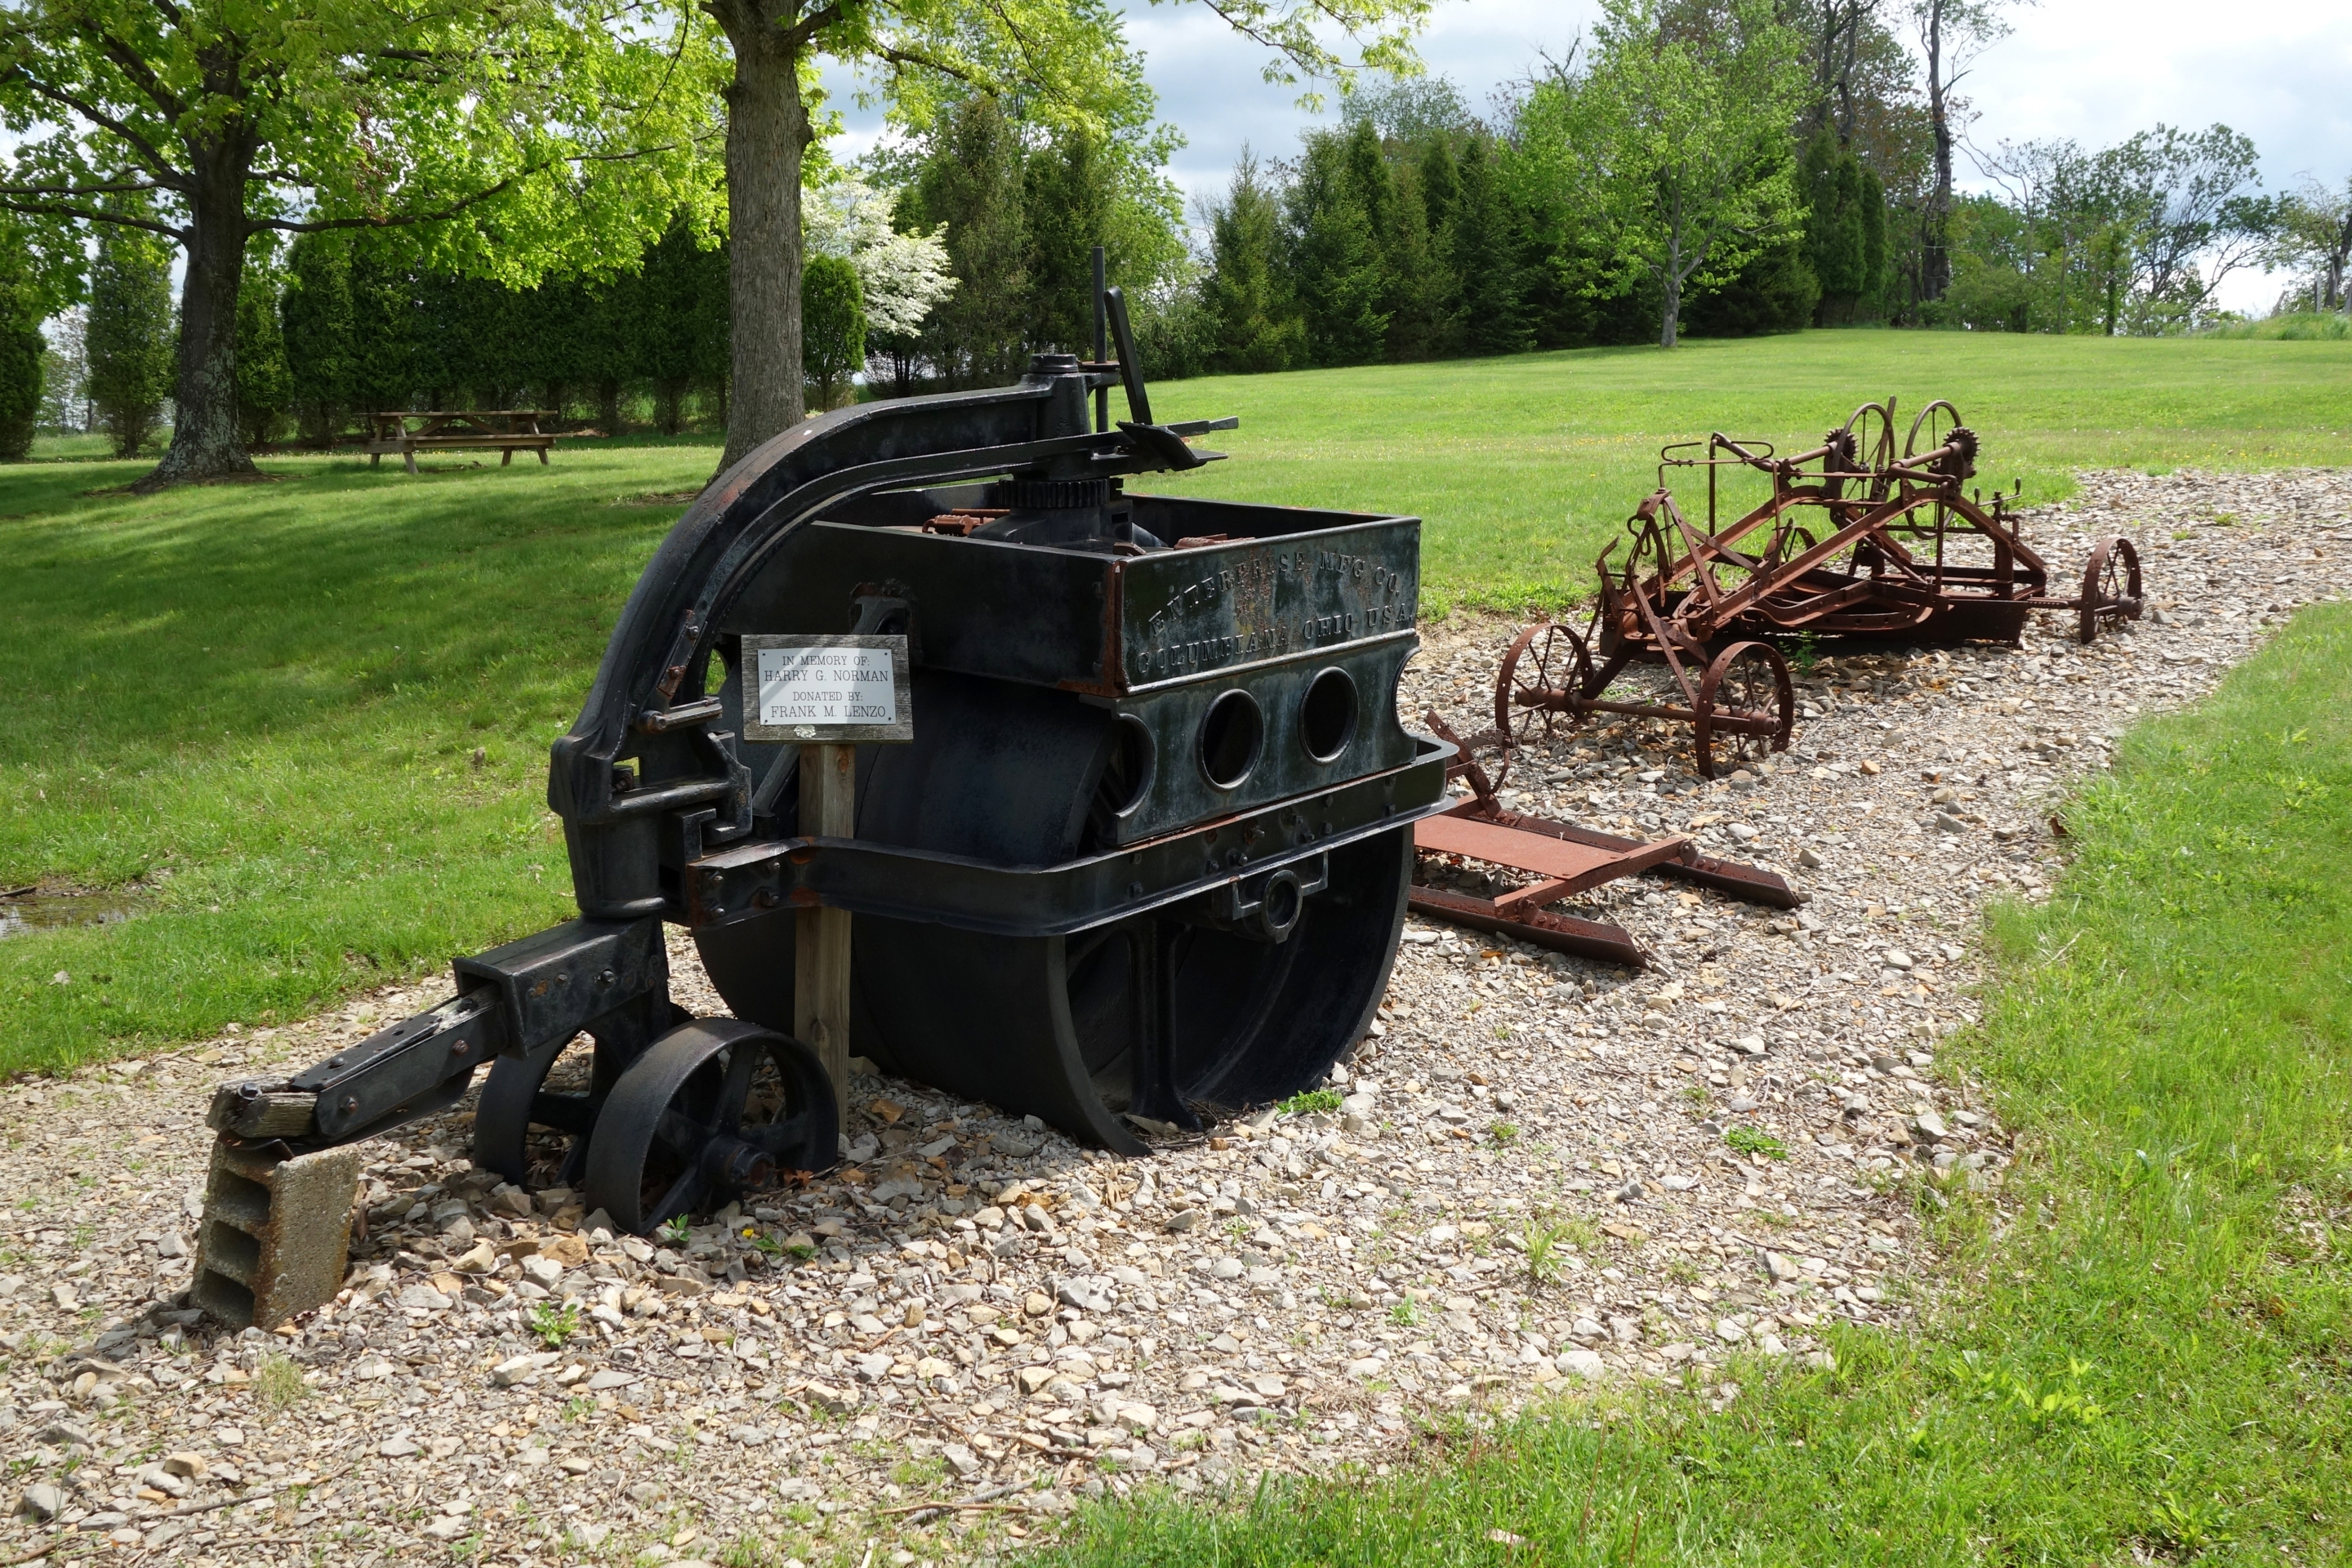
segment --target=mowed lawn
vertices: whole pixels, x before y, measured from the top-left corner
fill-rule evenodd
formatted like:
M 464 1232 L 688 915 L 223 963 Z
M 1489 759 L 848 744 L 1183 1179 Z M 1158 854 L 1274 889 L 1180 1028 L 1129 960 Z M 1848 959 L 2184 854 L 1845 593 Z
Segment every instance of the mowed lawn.
M 1278 502 L 1418 512 L 1425 521 L 1423 583 L 1433 601 L 1511 610 L 1586 596 L 1594 556 L 1654 485 L 1661 444 L 1723 433 L 1767 439 L 1786 454 L 1811 447 L 1863 403 L 1894 396 L 1902 427 L 1931 399 L 1949 399 L 1981 439 L 1980 486 L 1987 493 L 2022 481 L 2027 504 L 2069 495 L 2078 467 L 2263 468 L 2352 462 L 2352 342 L 2066 338 L 1854 330 L 1743 341 L 1692 341 L 1670 354 L 1636 348 L 1184 382 L 1154 393 L 1152 412 L 1161 419 L 1239 415 L 1241 427 L 1206 441 L 1234 458 L 1185 482 L 1200 493 Z M 1705 473 L 1668 474 L 1677 495 L 1704 505 Z M 1752 484 L 1735 491 L 1748 505 L 1763 492 Z
M 563 918 L 571 905 L 561 837 L 541 801 L 546 746 L 573 718 L 616 610 L 681 503 L 710 474 L 714 445 L 631 442 L 560 447 L 551 468 L 446 459 L 415 479 L 353 458 L 270 458 L 270 482 L 127 495 L 145 463 L 81 460 L 0 467 L 0 700 L 13 740 L 0 763 L 0 885 L 136 889 L 136 919 L 0 938 L 0 1070 L 67 1063 L 288 1016 Z M 1598 544 L 1651 486 L 1656 446 L 1722 426 L 1790 444 L 1812 440 L 1864 396 L 1951 396 L 1986 437 L 1988 480 L 2022 472 L 2030 499 L 2057 492 L 2073 463 L 2266 465 L 2344 461 L 2352 420 L 2352 342 L 2094 341 L 1859 331 L 1753 341 L 1170 384 L 1157 392 L 1160 417 L 1239 413 L 1244 427 L 1216 439 L 1236 460 L 1151 487 L 1423 515 L 1429 605 L 1516 605 L 1581 593 Z

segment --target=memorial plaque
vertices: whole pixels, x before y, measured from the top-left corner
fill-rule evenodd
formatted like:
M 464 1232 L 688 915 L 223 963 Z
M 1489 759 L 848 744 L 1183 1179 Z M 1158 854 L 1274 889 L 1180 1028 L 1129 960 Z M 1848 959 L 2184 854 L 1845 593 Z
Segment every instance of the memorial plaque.
M 912 742 L 913 727 L 905 636 L 831 636 L 747 635 L 742 640 L 744 734 L 748 741 L 810 745 Z

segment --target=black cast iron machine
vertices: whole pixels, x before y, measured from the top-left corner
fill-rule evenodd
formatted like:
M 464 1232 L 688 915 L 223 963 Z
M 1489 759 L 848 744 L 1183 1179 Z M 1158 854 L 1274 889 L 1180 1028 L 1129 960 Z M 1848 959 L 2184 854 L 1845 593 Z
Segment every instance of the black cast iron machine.
M 455 965 L 456 995 L 292 1076 L 223 1084 L 211 1104 L 216 1144 L 194 1298 L 224 1321 L 270 1324 L 327 1300 L 340 1288 L 361 1142 L 457 1104 L 485 1064 L 471 1157 L 510 1182 L 567 1184 L 637 1231 L 839 1159 L 836 1082 L 795 1029 L 796 942 L 804 910 L 850 910 L 849 1047 L 895 1073 L 1043 1119 L 1083 1142 L 1133 1156 L 1150 1152 L 1132 1121 L 1198 1128 L 1201 1109 L 1259 1105 L 1314 1084 L 1368 1029 L 1402 936 L 1417 818 L 1442 808 L 1449 747 L 1399 726 L 1395 687 L 1417 639 L 1418 519 L 1129 493 L 1127 479 L 1211 461 L 1190 442 L 1234 421 L 1154 422 L 1115 289 L 1104 298 L 1119 357 L 1040 354 L 1013 387 L 862 404 L 809 421 L 765 444 L 707 489 L 660 546 L 625 607 L 578 721 L 553 747 L 548 800 L 563 822 L 580 918 Z M 856 748 L 853 833 L 804 831 L 802 748 L 768 739 L 746 706 L 745 645 L 791 633 L 903 638 L 912 740 Z M 691 1018 L 670 999 L 664 923 L 684 927 L 733 1017 Z M 1130 418 L 1108 420 L 1105 392 L 1123 384 Z

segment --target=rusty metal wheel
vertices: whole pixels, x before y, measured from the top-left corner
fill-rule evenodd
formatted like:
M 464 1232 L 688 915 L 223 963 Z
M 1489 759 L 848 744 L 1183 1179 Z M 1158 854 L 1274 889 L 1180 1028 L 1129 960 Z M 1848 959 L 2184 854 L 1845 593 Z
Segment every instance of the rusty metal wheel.
M 795 1039 L 735 1018 L 709 1018 L 680 1025 L 657 1039 L 623 1073 L 597 1116 L 586 1166 L 586 1204 L 605 1210 L 621 1228 L 643 1235 L 682 1215 L 709 1212 L 739 1194 L 768 1186 L 790 1172 L 828 1169 L 838 1149 L 835 1100 L 831 1082 L 814 1051 Z
M 2102 623 L 2138 618 L 2141 612 L 2142 577 L 2136 548 L 2128 538 L 2116 535 L 2102 541 L 2091 550 L 2086 563 L 2078 611 L 2078 641 L 2086 645 L 2095 640 Z
M 1709 664 L 1702 679 L 1694 721 L 1696 769 L 1701 777 L 1715 778 L 1719 763 L 1727 771 L 1761 760 L 1769 752 L 1786 751 L 1793 725 L 1793 690 L 1786 662 L 1777 648 L 1760 641 L 1745 641 L 1725 647 Z M 1739 728 L 1723 728 L 1725 720 L 1739 721 Z
M 1582 718 L 1571 700 L 1586 695 L 1592 667 L 1585 640 L 1575 631 L 1548 621 L 1527 627 L 1514 641 L 1502 660 L 1495 692 L 1495 731 L 1507 747 L 1551 740 L 1558 721 L 1564 716 L 1570 729 L 1580 725 Z

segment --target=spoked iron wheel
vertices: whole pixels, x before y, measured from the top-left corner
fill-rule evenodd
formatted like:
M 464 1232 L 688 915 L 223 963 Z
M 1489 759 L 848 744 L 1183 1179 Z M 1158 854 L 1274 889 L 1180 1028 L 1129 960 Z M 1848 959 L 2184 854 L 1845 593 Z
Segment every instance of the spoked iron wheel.
M 1496 731 L 1512 747 L 1549 742 L 1561 720 L 1571 729 L 1580 724 L 1583 717 L 1572 704 L 1575 698 L 1587 695 L 1591 664 L 1584 639 L 1574 631 L 1548 621 L 1529 626 L 1516 638 L 1503 658 L 1495 692 Z
M 1793 727 L 1793 689 L 1784 658 L 1769 644 L 1750 640 L 1728 646 L 1711 661 L 1703 676 L 1696 709 L 1695 761 L 1699 775 L 1706 778 L 1760 761 L 1768 752 L 1785 751 Z M 1726 719 L 1740 721 L 1738 728 L 1725 727 Z
M 2102 541 L 2091 551 L 2085 567 L 2079 609 L 2078 640 L 2084 645 L 2095 640 L 2102 625 L 2139 618 L 2143 584 L 2136 548 L 2128 538 L 2117 536 Z
M 676 1027 L 653 1043 L 624 1073 L 598 1115 L 587 1163 L 586 1204 L 604 1208 L 622 1228 L 643 1235 L 681 1215 L 706 1212 L 739 1194 L 768 1186 L 790 1172 L 823 1170 L 835 1163 L 838 1116 L 831 1083 L 814 1052 L 794 1039 L 736 1019 L 700 1019 Z

